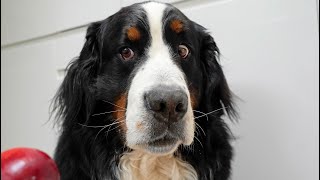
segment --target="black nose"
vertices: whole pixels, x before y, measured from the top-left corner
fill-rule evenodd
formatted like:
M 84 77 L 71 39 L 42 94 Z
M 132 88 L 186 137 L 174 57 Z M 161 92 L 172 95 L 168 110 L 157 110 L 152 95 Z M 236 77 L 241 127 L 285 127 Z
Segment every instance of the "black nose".
M 187 110 L 188 106 L 188 99 L 187 95 L 184 90 L 178 87 L 164 86 L 159 86 L 147 92 L 144 97 L 146 108 L 153 112 L 156 119 L 160 121 L 169 122 L 176 122 L 183 118 Z

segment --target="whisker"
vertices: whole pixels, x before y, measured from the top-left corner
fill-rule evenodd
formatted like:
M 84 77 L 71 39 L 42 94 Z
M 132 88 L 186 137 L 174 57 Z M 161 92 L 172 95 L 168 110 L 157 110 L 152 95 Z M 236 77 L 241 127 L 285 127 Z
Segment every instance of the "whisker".
M 194 135 L 198 136 L 199 135 L 198 128 L 196 126 L 195 132 L 196 134 Z
M 112 123 L 107 125 L 100 130 L 99 131 L 96 136 L 94 140 L 96 140 L 96 139 L 101 132 L 108 127 L 110 128 L 112 125 L 118 124 L 122 122 L 124 120 L 118 121 L 118 120 L 122 119 L 120 118 L 116 120 L 114 120 L 116 121 Z
M 224 107 L 226 108 L 220 108 L 205 114 L 194 118 L 197 119 L 207 115 L 211 114 L 220 110 L 222 110 L 227 108 L 229 107 Z
M 189 148 L 192 153 L 194 153 L 195 152 L 195 148 L 194 143 L 190 145 L 190 148 Z
M 106 126 L 110 125 L 110 124 L 98 126 L 91 126 L 79 123 L 78 124 L 84 127 L 93 128 L 104 128 Z M 116 121 L 125 117 L 126 116 L 123 116 L 119 118 L 113 121 Z
M 203 133 L 205 137 L 206 135 L 202 127 L 196 122 L 195 121 L 196 127 L 199 127 Z
M 90 126 L 79 123 L 78 124 L 85 127 L 94 128 L 100 128 L 105 127 L 105 125 L 103 126 Z
M 190 144 L 192 145 L 188 145 L 186 146 L 184 145 L 181 147 L 185 150 L 189 153 L 189 152 L 192 153 L 194 152 L 193 146 L 194 148 L 193 144 L 195 143 Z
M 190 148 L 191 152 L 194 153 L 195 151 L 195 145 L 193 143 Z
M 192 111 L 194 111 L 201 114 L 205 115 L 207 117 L 207 121 L 209 121 L 209 118 L 206 113 L 200 111 L 194 110 Z
M 203 148 L 204 148 L 202 144 L 199 139 L 195 136 L 193 137 L 199 142 L 202 147 Z
M 94 116 L 106 114 L 117 112 L 123 112 L 127 110 L 117 110 L 115 111 L 111 111 L 99 113 L 93 114 L 91 115 Z
M 101 101 L 106 102 L 110 104 L 120 108 L 124 110 L 126 110 L 126 108 L 122 107 L 108 101 L 104 100 Z
M 119 125 L 117 126 L 112 129 L 110 129 L 110 126 L 107 132 L 104 134 L 107 134 L 106 137 L 107 139 L 108 135 L 108 133 L 113 130 L 118 128 L 122 125 Z
M 116 122 L 112 123 L 100 129 L 95 137 L 94 141 L 95 139 L 96 141 L 96 139 L 101 132 L 108 127 L 112 127 L 110 126 L 121 123 L 119 122 Z

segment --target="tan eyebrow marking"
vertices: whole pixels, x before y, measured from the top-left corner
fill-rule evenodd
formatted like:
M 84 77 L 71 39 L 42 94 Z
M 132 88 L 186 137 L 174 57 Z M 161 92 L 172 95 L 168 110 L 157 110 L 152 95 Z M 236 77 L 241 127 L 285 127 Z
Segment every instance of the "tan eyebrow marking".
M 127 31 L 127 36 L 129 40 L 134 41 L 140 40 L 141 36 L 140 31 L 139 32 L 138 28 L 134 27 L 130 27 Z
M 170 27 L 174 32 L 179 33 L 183 31 L 183 24 L 181 20 L 175 19 L 176 20 L 172 20 L 170 24 Z

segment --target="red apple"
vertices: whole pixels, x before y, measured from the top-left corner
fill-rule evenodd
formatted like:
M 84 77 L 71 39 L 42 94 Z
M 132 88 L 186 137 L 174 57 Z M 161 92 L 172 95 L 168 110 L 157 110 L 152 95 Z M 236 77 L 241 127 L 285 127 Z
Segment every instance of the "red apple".
M 39 150 L 30 148 L 15 148 L 7 150 L 1 153 L 1 180 L 60 180 L 60 175 L 58 169 L 54 161 L 45 153 Z

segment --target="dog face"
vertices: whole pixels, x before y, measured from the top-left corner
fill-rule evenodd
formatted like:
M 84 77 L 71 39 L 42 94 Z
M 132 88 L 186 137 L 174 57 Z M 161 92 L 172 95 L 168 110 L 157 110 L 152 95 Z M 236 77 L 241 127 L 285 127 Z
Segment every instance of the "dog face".
M 206 106 L 206 111 L 221 108 L 221 102 L 226 106 L 231 106 L 230 93 L 220 66 L 217 61 L 218 50 L 211 36 L 205 32 L 204 28 L 190 20 L 177 9 L 170 5 L 153 2 L 137 4 L 122 9 L 112 16 L 102 21 L 94 23 L 88 28 L 85 44 L 79 58 L 70 65 L 67 75 L 62 85 L 58 99 L 63 106 L 61 110 L 65 117 L 64 126 L 73 126 L 74 121 L 89 124 L 93 122 L 91 115 L 99 111 L 103 112 L 108 111 L 113 115 L 107 118 L 109 125 L 113 123 L 119 125 L 118 132 L 127 146 L 132 149 L 137 149 L 157 154 L 165 154 L 174 152 L 179 145 L 189 145 L 194 141 L 195 123 L 194 110 L 201 106 Z M 85 118 L 82 122 L 74 117 L 75 113 Z M 107 102 L 110 106 L 99 106 L 100 101 Z
M 119 29 L 108 35 L 104 41 L 106 44 L 112 42 L 112 47 L 109 45 L 104 46 L 102 50 L 102 55 L 107 57 L 101 73 L 101 78 L 113 77 L 117 74 L 122 74 L 127 71 L 127 76 L 121 79 L 125 80 L 126 87 L 121 89 L 120 96 L 115 102 L 115 108 L 114 119 L 121 122 L 127 145 L 131 148 L 136 149 L 142 149 L 154 153 L 167 153 L 176 149 L 180 143 L 187 145 L 192 144 L 194 133 L 194 120 L 192 108 L 192 103 L 196 103 L 197 94 L 202 78 L 199 59 L 199 49 L 194 48 L 198 45 L 197 38 L 193 35 L 194 29 L 193 25 L 181 12 L 174 8 L 158 3 L 147 3 L 125 8 L 113 16 L 108 24 L 110 29 L 104 32 L 111 32 L 117 25 Z M 116 74 L 108 74 L 109 68 L 117 66 L 120 70 L 116 72 L 112 71 Z M 113 40 L 114 37 L 122 37 Z M 113 63 L 117 65 L 111 65 Z
M 144 62 L 135 68 L 128 92 L 128 96 L 126 116 L 126 138 L 128 146 L 132 148 L 142 148 L 154 153 L 167 153 L 177 148 L 180 143 L 187 145 L 192 144 L 194 133 L 194 120 L 191 102 L 191 96 L 188 83 L 195 83 L 189 81 L 186 73 L 187 69 L 197 69 L 198 65 L 195 56 L 198 52 L 191 50 L 195 42 L 190 38 L 185 38 L 184 36 L 190 37 L 191 34 L 187 19 L 175 10 L 166 9 L 166 5 L 161 5 L 154 3 L 149 3 L 141 5 L 147 18 L 148 27 L 148 44 L 144 46 Z M 202 73 L 197 73 L 200 77 Z

